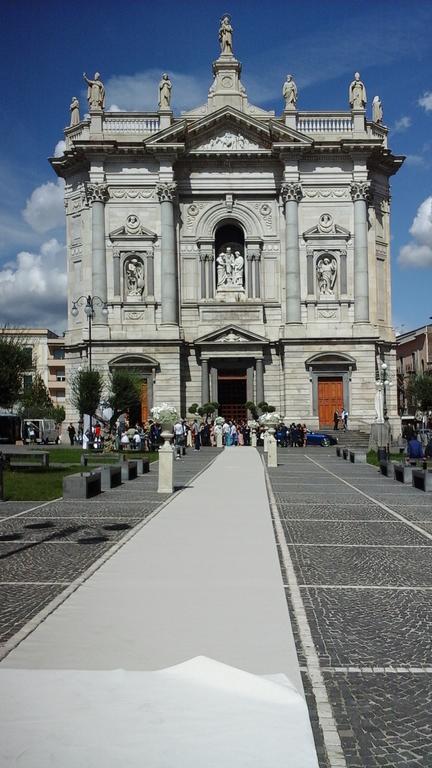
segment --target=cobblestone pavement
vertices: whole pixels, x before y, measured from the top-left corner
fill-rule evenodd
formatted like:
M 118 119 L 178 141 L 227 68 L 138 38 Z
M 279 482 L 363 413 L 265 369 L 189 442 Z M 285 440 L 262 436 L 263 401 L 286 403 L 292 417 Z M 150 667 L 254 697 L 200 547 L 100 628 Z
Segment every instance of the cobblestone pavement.
M 335 457 L 330 449 L 279 449 L 277 469 L 270 469 L 269 473 L 277 514 L 274 506 L 274 522 L 288 604 L 321 768 L 380 768 L 432 766 L 432 631 L 432 499 L 427 494 L 378 475 L 376 468 L 366 465 L 353 465 Z
M 169 496 L 157 493 L 158 463 L 151 464 L 149 473 L 87 501 L 65 500 L 49 502 L 0 502 L 0 655 L 4 645 L 31 619 L 135 526 L 151 514 Z M 174 464 L 174 486 L 187 494 L 187 485 L 193 477 L 207 467 L 219 451 L 215 449 L 202 449 L 199 453 L 189 450 L 187 456 Z

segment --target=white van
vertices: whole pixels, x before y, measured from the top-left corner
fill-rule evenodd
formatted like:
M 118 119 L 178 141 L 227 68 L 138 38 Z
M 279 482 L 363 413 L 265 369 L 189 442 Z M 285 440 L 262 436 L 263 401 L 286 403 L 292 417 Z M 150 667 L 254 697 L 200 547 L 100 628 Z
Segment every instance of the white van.
M 24 419 L 22 427 L 22 437 L 24 443 L 40 443 L 38 444 L 57 443 L 59 436 L 59 430 L 54 420 L 52 419 Z

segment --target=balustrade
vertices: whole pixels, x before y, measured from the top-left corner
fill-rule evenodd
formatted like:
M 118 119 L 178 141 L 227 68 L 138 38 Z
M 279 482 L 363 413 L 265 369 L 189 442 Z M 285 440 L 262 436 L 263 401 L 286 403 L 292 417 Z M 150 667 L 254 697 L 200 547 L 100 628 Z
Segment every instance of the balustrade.
M 299 112 L 297 116 L 297 128 L 300 132 L 308 134 L 325 134 L 323 133 L 342 134 L 351 133 L 353 126 L 351 113 L 305 113 Z

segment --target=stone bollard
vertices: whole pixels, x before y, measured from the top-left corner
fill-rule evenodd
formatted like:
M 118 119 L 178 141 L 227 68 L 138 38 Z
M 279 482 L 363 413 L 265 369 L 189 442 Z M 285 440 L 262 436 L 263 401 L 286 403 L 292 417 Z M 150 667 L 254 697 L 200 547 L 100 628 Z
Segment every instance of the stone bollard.
M 267 453 L 268 451 L 268 440 L 269 434 L 267 429 L 266 429 L 263 434 L 263 449 L 264 453 Z
M 257 439 L 256 430 L 254 429 L 252 430 L 251 441 L 251 447 L 257 448 Z
M 223 446 L 223 437 L 222 430 L 218 430 L 216 433 L 216 447 L 218 448 L 222 448 Z
M 270 427 L 268 431 L 267 444 L 267 463 L 268 467 L 277 467 L 277 443 L 274 437 L 275 429 Z
M 86 456 L 82 453 L 80 459 L 80 464 L 83 466 L 87 466 L 88 464 L 88 457 Z
M 173 452 L 171 443 L 172 437 L 172 433 L 166 430 L 161 433 L 161 436 L 164 440 L 164 444 L 159 448 L 158 473 L 158 493 L 173 493 Z

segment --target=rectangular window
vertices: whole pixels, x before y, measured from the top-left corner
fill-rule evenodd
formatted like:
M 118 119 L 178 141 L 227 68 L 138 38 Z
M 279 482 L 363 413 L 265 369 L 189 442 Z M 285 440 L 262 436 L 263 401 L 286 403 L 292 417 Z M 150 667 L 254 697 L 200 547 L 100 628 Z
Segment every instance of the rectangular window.
M 56 360 L 64 359 L 65 357 L 65 352 L 64 348 L 54 348 L 52 352 L 52 358 Z
M 23 378 L 23 386 L 24 390 L 29 389 L 31 388 L 32 384 L 32 375 L 24 375 Z

